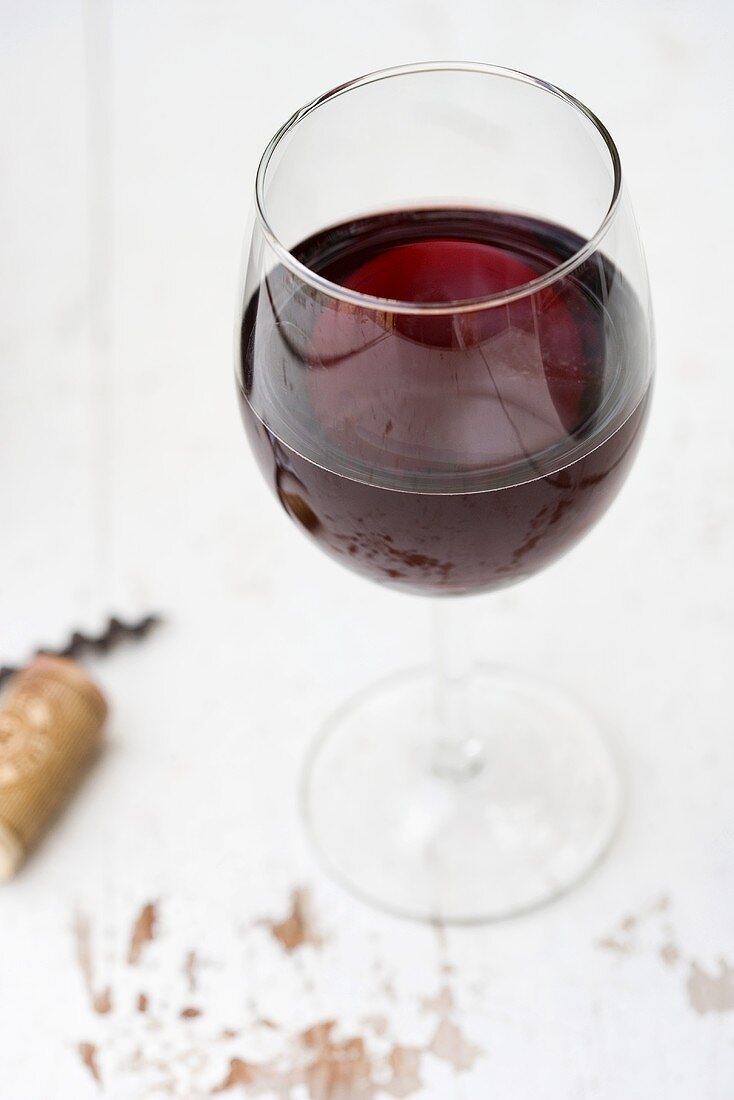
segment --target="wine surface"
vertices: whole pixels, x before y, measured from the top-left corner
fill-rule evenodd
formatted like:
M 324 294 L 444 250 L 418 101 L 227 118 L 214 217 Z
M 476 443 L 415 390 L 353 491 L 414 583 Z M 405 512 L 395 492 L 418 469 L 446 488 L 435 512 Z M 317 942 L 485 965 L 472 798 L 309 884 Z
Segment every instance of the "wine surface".
M 542 289 L 531 285 L 576 254 L 584 242 L 569 230 L 531 218 L 486 210 L 448 209 L 398 212 L 359 219 L 315 234 L 292 251 L 298 261 L 337 290 L 281 265 L 268 272 L 243 311 L 239 381 L 243 419 L 257 459 L 288 514 L 328 552 L 370 577 L 420 591 L 463 591 L 495 587 L 529 575 L 567 550 L 602 514 L 621 485 L 636 448 L 647 407 L 648 344 L 640 306 L 619 272 L 598 252 Z

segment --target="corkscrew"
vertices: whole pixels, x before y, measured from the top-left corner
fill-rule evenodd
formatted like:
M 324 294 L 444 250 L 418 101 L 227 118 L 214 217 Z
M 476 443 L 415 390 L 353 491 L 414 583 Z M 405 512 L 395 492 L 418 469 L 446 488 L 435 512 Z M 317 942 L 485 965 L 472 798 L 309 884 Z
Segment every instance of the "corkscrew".
M 35 650 L 35 655 L 75 658 L 86 652 L 97 654 L 105 654 L 124 640 L 140 640 L 163 621 L 158 614 L 148 614 L 137 620 L 126 622 L 114 616 L 109 618 L 105 627 L 100 633 L 96 634 L 74 631 L 65 644 L 58 648 L 42 647 Z M 19 671 L 19 666 L 1 666 L 0 671 L 0 688 L 9 677 Z

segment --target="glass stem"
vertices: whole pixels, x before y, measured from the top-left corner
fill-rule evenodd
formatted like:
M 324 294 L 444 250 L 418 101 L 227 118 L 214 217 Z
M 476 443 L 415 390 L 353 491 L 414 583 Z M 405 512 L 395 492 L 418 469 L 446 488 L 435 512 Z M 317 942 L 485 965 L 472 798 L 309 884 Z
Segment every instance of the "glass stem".
M 473 655 L 468 644 L 468 632 L 462 628 L 467 601 L 449 597 L 431 598 L 431 632 L 434 702 L 434 743 L 432 765 L 433 772 L 442 778 L 457 781 L 469 779 L 480 771 L 484 762 L 484 748 L 481 739 L 471 732 L 469 722 L 468 689 L 473 663 Z

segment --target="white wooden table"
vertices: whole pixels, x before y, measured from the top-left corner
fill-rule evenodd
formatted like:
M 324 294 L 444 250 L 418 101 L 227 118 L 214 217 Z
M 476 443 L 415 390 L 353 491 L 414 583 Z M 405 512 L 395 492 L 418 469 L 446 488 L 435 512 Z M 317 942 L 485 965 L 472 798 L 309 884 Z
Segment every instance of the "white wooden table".
M 108 748 L 70 808 L 20 877 L 0 892 L 0 1097 L 4 1100 L 138 1100 L 248 1094 L 305 1100 L 366 1100 L 384 1095 L 471 1100 L 731 1100 L 734 1095 L 734 730 L 731 669 L 734 609 L 731 125 L 733 9 L 724 0 L 673 4 L 395 0 L 255 3 L 251 0 L 4 0 L 0 13 L 0 241 L 0 664 L 60 639 L 70 626 L 96 627 L 108 611 L 161 610 L 167 623 L 158 633 L 91 666 L 113 702 Z M 351 690 L 424 653 L 426 607 L 420 602 L 369 586 L 321 558 L 286 522 L 261 482 L 240 433 L 231 378 L 231 331 L 239 253 L 257 155 L 271 133 L 299 102 L 362 70 L 438 55 L 490 60 L 540 73 L 575 92 L 604 118 L 620 144 L 648 252 L 658 320 L 660 382 L 645 447 L 621 499 L 584 544 L 546 575 L 484 602 L 487 656 L 539 671 L 574 689 L 605 715 L 626 763 L 629 798 L 621 834 L 604 866 L 567 898 L 532 916 L 489 927 L 446 932 L 392 920 L 357 903 L 324 877 L 307 847 L 294 798 L 300 760 L 322 717 Z M 310 915 L 287 923 L 294 891 L 308 892 Z

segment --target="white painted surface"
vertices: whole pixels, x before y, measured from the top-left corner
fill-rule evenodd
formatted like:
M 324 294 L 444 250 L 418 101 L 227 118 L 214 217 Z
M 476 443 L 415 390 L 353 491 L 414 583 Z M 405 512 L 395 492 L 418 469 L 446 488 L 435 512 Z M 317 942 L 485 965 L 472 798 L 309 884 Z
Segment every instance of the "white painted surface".
M 734 1012 L 696 1012 L 687 987 L 694 963 L 711 974 L 734 957 L 734 747 L 730 681 L 733 625 L 734 372 L 731 365 L 731 8 L 727 3 L 433 2 L 166 2 L 13 2 L 0 11 L 2 92 L 0 199 L 0 515 L 0 661 L 15 659 L 79 623 L 93 627 L 108 610 L 161 609 L 169 623 L 159 634 L 94 666 L 114 705 L 109 749 L 61 822 L 18 880 L 0 895 L 0 1097 L 4 1100 L 83 1100 L 97 1091 L 75 1048 L 80 1040 L 97 1043 L 105 1094 L 118 1100 L 205 1095 L 225 1077 L 231 1056 L 265 1062 L 285 1040 L 252 1020 L 266 1015 L 294 1032 L 333 1017 L 343 1035 L 366 1034 L 362 1018 L 384 1010 L 396 1042 L 424 1045 L 437 1022 L 420 1003 L 450 981 L 462 1031 L 486 1053 L 463 1075 L 430 1053 L 420 1060 L 426 1098 L 729 1100 L 734 1092 Z M 522 665 L 568 684 L 606 716 L 626 761 L 630 799 L 619 840 L 602 868 L 570 897 L 535 915 L 494 927 L 449 931 L 444 949 L 454 973 L 440 974 L 442 950 L 433 931 L 391 920 L 357 904 L 323 877 L 307 848 L 293 799 L 300 761 L 321 717 L 352 689 L 425 652 L 425 610 L 420 602 L 371 587 L 324 560 L 285 521 L 256 472 L 239 430 L 231 380 L 231 330 L 240 245 L 258 153 L 274 129 L 301 101 L 363 70 L 433 56 L 480 58 L 536 72 L 570 89 L 604 117 L 621 148 L 647 249 L 657 314 L 660 384 L 645 446 L 621 499 L 585 543 L 545 575 L 476 607 L 486 626 L 486 658 Z M 287 955 L 257 919 L 284 916 L 292 887 L 306 882 L 326 943 Z M 93 1014 L 74 957 L 73 919 L 79 910 L 90 917 L 98 985 L 112 985 L 114 1011 Z M 144 901 L 159 900 L 159 935 L 136 968 L 125 961 L 131 926 Z M 207 960 L 195 998 L 187 989 L 180 967 L 191 948 Z M 155 1000 L 154 1023 L 133 1008 L 141 989 Z M 179 1020 L 180 1009 L 195 1002 L 205 1013 L 194 1021 Z M 658 952 L 671 941 L 682 957 L 672 966 Z M 214 1039 L 223 1025 L 243 1031 L 236 1040 Z M 626 914 L 643 915 L 631 932 L 618 929 Z M 598 945 L 611 933 L 624 950 Z

